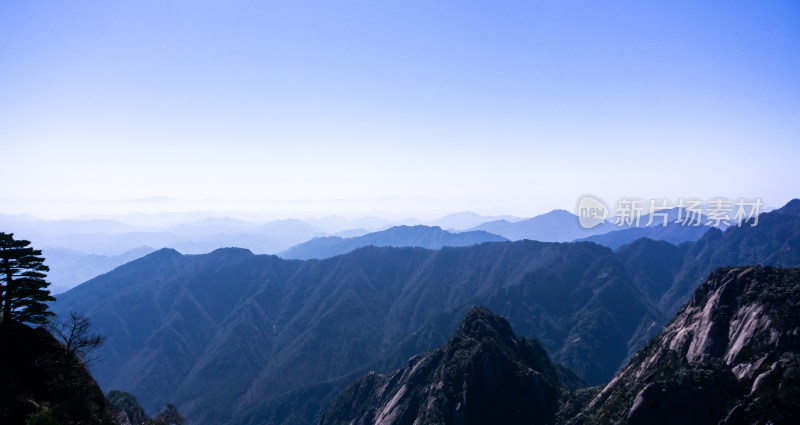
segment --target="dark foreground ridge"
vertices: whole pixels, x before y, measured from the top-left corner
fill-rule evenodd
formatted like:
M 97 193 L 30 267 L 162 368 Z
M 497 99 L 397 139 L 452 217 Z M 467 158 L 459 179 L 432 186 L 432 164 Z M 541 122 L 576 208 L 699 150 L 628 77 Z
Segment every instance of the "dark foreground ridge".
M 590 404 L 573 422 L 587 424 L 710 424 L 733 425 L 756 424 L 796 424 L 800 417 L 800 270 L 757 266 L 719 269 L 711 275 L 661 334 L 655 338 L 632 359 L 628 365 Z
M 0 425 L 24 425 L 28 419 L 38 418 L 39 423 L 69 423 L 93 425 L 115 424 L 115 416 L 98 385 L 80 360 L 71 354 L 44 329 L 33 329 L 24 325 L 14 323 L 0 327 Z
M 473 307 L 444 347 L 411 358 L 407 367 L 386 375 L 372 372 L 358 379 L 336 398 L 321 420 L 321 425 L 356 424 L 412 425 L 416 424 L 550 424 L 555 422 L 559 406 L 559 400 L 568 389 L 560 377 L 559 368 L 548 359 L 547 354 L 537 340 L 517 339 L 506 320 L 481 307 Z

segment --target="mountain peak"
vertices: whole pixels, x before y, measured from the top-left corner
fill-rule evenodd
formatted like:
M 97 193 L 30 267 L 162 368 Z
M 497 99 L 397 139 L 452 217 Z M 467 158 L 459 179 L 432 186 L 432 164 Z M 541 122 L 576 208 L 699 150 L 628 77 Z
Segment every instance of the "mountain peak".
M 249 250 L 245 248 L 229 247 L 219 248 L 209 253 L 209 255 L 236 256 L 245 256 L 247 257 L 256 255 Z
M 147 257 L 167 257 L 182 256 L 182 254 L 178 251 L 172 248 L 161 248 L 147 255 Z
M 453 339 L 470 338 L 480 340 L 486 338 L 491 338 L 497 340 L 503 340 L 514 339 L 514 334 L 509 323 L 503 318 L 495 314 L 487 308 L 479 306 L 472 306 L 463 319 L 458 329 L 451 338 L 451 342 Z
M 507 321 L 483 307 L 472 307 L 445 346 L 412 358 L 408 366 L 389 375 L 370 373 L 355 382 L 338 396 L 321 420 L 319 424 L 376 423 L 388 425 L 409 425 L 421 423 L 464 424 L 554 424 L 560 396 L 564 388 L 560 381 L 555 368 L 540 345 L 534 341 L 516 339 Z
M 564 209 L 556 209 L 540 215 L 539 214 L 540 217 L 549 216 L 559 216 L 571 218 L 576 218 L 575 214 L 571 212 Z
M 146 263 L 154 261 L 164 261 L 169 260 L 175 258 L 183 257 L 183 254 L 176 250 L 172 248 L 161 248 L 143 256 L 126 264 L 123 265 L 123 267 L 133 263 L 140 263 L 138 262 Z
M 489 242 L 498 242 L 507 241 L 505 238 L 482 231 L 471 231 L 455 233 L 444 230 L 438 226 L 414 225 L 398 225 L 384 230 L 350 238 L 332 237 L 317 238 L 295 246 L 279 254 L 284 258 L 291 259 L 323 259 L 346 253 L 365 246 L 398 247 L 418 247 L 430 249 L 440 249 L 446 246 L 466 246 Z
M 782 207 L 775 211 L 780 214 L 796 216 L 800 216 L 800 199 L 793 199 Z

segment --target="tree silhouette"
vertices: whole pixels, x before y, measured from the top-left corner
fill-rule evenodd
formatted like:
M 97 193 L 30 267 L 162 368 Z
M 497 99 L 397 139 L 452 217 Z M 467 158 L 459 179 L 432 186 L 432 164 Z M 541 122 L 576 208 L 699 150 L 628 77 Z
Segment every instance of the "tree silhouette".
M 62 340 L 69 354 L 78 356 L 87 365 L 93 364 L 96 359 L 90 355 L 103 344 L 107 338 L 103 335 L 90 333 L 91 323 L 87 317 L 71 311 L 63 320 L 54 320 L 47 324 L 47 328 L 52 334 Z
M 14 321 L 23 323 L 44 324 L 53 313 L 48 311 L 46 302 L 55 300 L 45 288 L 50 284 L 44 279 L 49 268 L 43 264 L 44 259 L 41 255 L 41 251 L 29 247 L 30 242 L 25 240 L 14 240 L 13 235 L 0 232 L 0 286 L 0 300 L 3 304 L 2 313 L 2 322 L 4 326 Z

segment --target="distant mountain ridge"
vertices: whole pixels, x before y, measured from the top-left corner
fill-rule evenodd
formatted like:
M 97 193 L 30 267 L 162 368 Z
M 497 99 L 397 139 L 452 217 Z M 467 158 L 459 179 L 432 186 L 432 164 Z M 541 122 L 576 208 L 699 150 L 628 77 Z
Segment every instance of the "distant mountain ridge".
M 697 217 L 701 225 L 683 225 L 675 222 L 679 217 L 678 209 L 674 208 L 669 210 L 659 211 L 658 214 L 665 214 L 651 217 L 647 214 L 642 215 L 639 220 L 623 221 L 619 223 L 609 221 L 589 229 L 581 228 L 577 215 L 565 210 L 555 210 L 535 217 L 514 222 L 499 220 L 484 223 L 471 229 L 487 231 L 513 240 L 525 239 L 552 242 L 591 241 L 615 249 L 644 237 L 656 240 L 664 240 L 676 244 L 687 241 L 696 241 L 712 227 L 707 224 L 708 220 L 706 216 L 701 214 Z M 683 212 L 681 218 L 686 218 Z
M 498 220 L 484 223 L 469 230 L 480 230 L 499 235 L 512 240 L 519 240 L 526 239 L 547 242 L 567 242 L 591 235 L 614 230 L 611 224 L 600 225 L 592 229 L 584 229 L 579 224 L 577 216 L 565 210 L 558 209 L 535 217 L 514 222 L 510 222 L 506 220 Z
M 692 260 L 675 276 L 675 281 L 669 290 L 663 294 L 658 303 L 659 309 L 669 315 L 674 314 L 689 298 L 698 284 L 717 268 L 751 264 L 767 265 L 782 267 L 800 267 L 800 199 L 794 199 L 781 208 L 759 215 L 757 225 L 753 227 L 755 221 L 751 219 L 740 227 L 732 226 L 723 231 L 716 229 L 709 230 L 699 240 L 687 247 L 686 257 Z
M 419 225 L 415 226 L 397 226 L 378 232 L 370 233 L 359 237 L 345 238 L 333 236 L 315 238 L 277 254 L 283 258 L 292 259 L 322 259 L 346 253 L 365 246 L 394 247 L 419 247 L 431 249 L 439 249 L 446 246 L 466 246 L 489 242 L 504 242 L 508 239 L 482 231 L 472 231 L 457 233 L 452 233 L 437 227 Z
M 90 254 L 113 256 L 143 246 L 168 247 L 192 254 L 206 253 L 223 246 L 243 247 L 258 253 L 276 253 L 315 237 L 337 235 L 360 235 L 383 230 L 396 225 L 418 225 L 437 226 L 450 231 L 481 230 L 513 240 L 525 239 L 555 242 L 565 242 L 590 238 L 596 235 L 628 229 L 631 225 L 617 226 L 611 222 L 589 229 L 580 228 L 576 215 L 564 210 L 555 210 L 530 218 L 523 218 L 505 215 L 493 216 L 464 211 L 446 215 L 432 220 L 419 220 L 414 218 L 392 221 L 373 216 L 350 219 L 338 216 L 301 219 L 272 219 L 266 222 L 263 216 L 241 213 L 230 213 L 239 218 L 206 211 L 179 213 L 140 214 L 93 216 L 64 220 L 46 220 L 26 214 L 0 214 L 0 226 L 22 238 L 30 240 L 37 246 L 72 250 Z M 608 238 L 588 239 L 615 248 L 641 237 L 667 240 L 674 243 L 684 240 L 696 240 L 700 231 L 686 226 L 683 231 L 677 227 L 664 236 L 662 231 L 644 231 L 624 233 Z M 668 211 L 670 223 L 676 218 L 674 209 Z M 642 229 L 649 218 L 645 214 L 641 220 Z M 708 220 L 702 218 L 703 225 Z
M 196 254 L 206 253 L 225 246 L 239 246 L 258 252 L 277 252 L 325 233 L 301 220 L 287 219 L 274 221 L 247 228 L 240 228 L 229 223 L 224 225 L 206 221 L 204 225 L 191 224 L 181 225 L 166 229 L 151 229 L 113 233 L 80 233 L 48 235 L 33 234 L 28 237 L 31 241 L 41 246 L 64 247 L 74 250 L 102 255 L 116 255 L 143 246 L 167 247 L 180 250 L 187 253 Z
M 593 385 L 611 378 L 619 366 L 651 338 L 715 268 L 739 264 L 800 265 L 800 216 L 796 199 L 781 209 L 759 216 L 759 225 L 710 230 L 699 240 L 678 245 L 643 239 L 614 251 L 592 243 L 499 242 L 434 251 L 417 248 L 363 248 L 326 260 L 300 261 L 253 255 L 245 249 L 224 249 L 207 255 L 187 256 L 163 249 L 67 292 L 53 306 L 58 311 L 76 310 L 88 314 L 103 333 L 113 337 L 103 353 L 105 360 L 96 371 L 99 382 L 142 395 L 143 404 L 154 407 L 172 399 L 199 424 L 233 423 L 246 412 L 255 424 L 261 416 L 281 410 L 294 394 L 314 394 L 317 406 L 341 384 L 340 380 L 369 366 L 388 372 L 402 365 L 409 356 L 443 345 L 470 305 L 484 305 L 508 319 L 520 335 L 536 337 L 557 361 L 568 365 Z M 224 393 L 199 389 L 225 388 Z
M 612 249 L 616 249 L 624 245 L 632 243 L 641 238 L 647 238 L 655 240 L 662 240 L 676 245 L 685 242 L 693 242 L 701 238 L 708 230 L 713 228 L 709 226 L 685 226 L 675 223 L 671 223 L 666 226 L 658 225 L 657 226 L 624 228 L 575 240 L 577 242 L 583 241 L 594 242 L 608 247 Z
M 575 242 L 586 241 L 593 242 L 616 249 L 624 245 L 632 243 L 641 238 L 647 238 L 655 240 L 663 240 L 676 245 L 685 242 L 692 242 L 698 240 L 709 230 L 713 228 L 706 215 L 689 213 L 685 209 L 672 208 L 672 209 L 659 211 L 652 215 L 648 214 L 641 216 L 638 222 L 631 217 L 631 223 L 624 222 L 606 228 L 610 231 L 576 239 Z M 728 227 L 721 223 L 720 229 L 723 230 Z
M 33 242 L 37 246 L 60 250 L 78 251 L 85 254 L 115 256 L 143 246 L 168 247 L 190 254 L 208 253 L 220 247 L 233 246 L 246 248 L 258 253 L 277 253 L 315 237 L 330 236 L 361 236 L 368 233 L 385 230 L 395 225 L 424 225 L 461 230 L 497 218 L 503 218 L 514 221 L 517 217 L 507 216 L 485 216 L 470 212 L 450 214 L 433 220 L 423 221 L 411 218 L 395 222 L 372 216 L 350 219 L 337 216 L 302 219 L 275 219 L 268 221 L 251 221 L 239 218 L 214 216 L 209 212 L 198 211 L 189 213 L 164 213 L 152 215 L 132 214 L 125 216 L 102 216 L 63 220 L 47 220 L 24 214 L 0 214 L 0 226 L 6 231 Z
M 50 289 L 51 293 L 58 294 L 66 291 L 101 274 L 108 272 L 119 266 L 151 253 L 155 249 L 148 247 L 142 247 L 114 256 L 105 256 L 93 254 L 89 254 L 57 248 L 43 248 L 43 254 L 46 259 L 45 263 L 50 269 L 46 279 L 51 283 Z

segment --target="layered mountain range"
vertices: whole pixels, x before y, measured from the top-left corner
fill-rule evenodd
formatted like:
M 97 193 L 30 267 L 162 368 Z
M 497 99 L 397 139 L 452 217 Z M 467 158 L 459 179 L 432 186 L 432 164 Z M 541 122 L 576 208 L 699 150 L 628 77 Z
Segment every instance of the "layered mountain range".
M 389 374 L 371 372 L 359 378 L 338 395 L 321 418 L 320 425 L 507 424 L 652 424 L 656 425 L 705 424 L 739 425 L 752 424 L 795 424 L 800 414 L 800 270 L 756 266 L 715 270 L 662 333 L 648 343 L 610 383 L 601 388 L 576 389 L 574 376 L 550 361 L 545 351 L 536 340 L 517 339 L 506 321 L 483 308 L 473 307 L 444 346 L 411 358 L 406 366 Z
M 106 256 L 108 255 L 86 254 L 81 252 L 58 248 L 44 249 L 43 254 L 50 270 L 46 279 L 52 284 L 49 288 L 52 294 L 59 294 L 97 276 L 110 271 L 119 266 L 153 252 L 154 249 L 147 247 L 141 247 L 118 255 Z
M 795 200 L 780 210 L 760 215 L 758 225 L 708 230 L 698 242 L 671 243 L 642 239 L 614 251 L 592 243 L 497 242 L 435 251 L 418 248 L 365 248 L 324 260 L 295 261 L 250 253 L 241 249 L 222 249 L 206 255 L 186 256 L 172 250 L 160 250 L 88 282 L 62 295 L 54 306 L 56 312 L 78 311 L 88 315 L 109 341 L 100 353 L 104 360 L 93 369 L 103 389 L 120 389 L 136 394 L 148 410 L 174 400 L 194 423 L 289 423 L 320 414 L 338 390 L 369 368 L 387 372 L 406 364 L 408 357 L 444 345 L 471 305 L 484 305 L 507 319 L 518 334 L 538 339 L 555 361 L 567 365 L 591 385 L 604 383 L 665 324 L 715 268 L 743 264 L 800 265 L 800 201 Z
M 87 217 L 64 220 L 47 220 L 24 214 L 0 214 L 0 226 L 22 238 L 30 240 L 37 246 L 55 251 L 66 250 L 87 254 L 114 256 L 145 246 L 170 247 L 189 254 L 206 253 L 220 247 L 231 246 L 246 248 L 258 253 L 276 253 L 316 237 L 340 237 L 345 239 L 382 231 L 395 226 L 416 226 L 439 227 L 456 234 L 471 230 L 495 234 L 510 240 L 528 239 L 549 242 L 565 242 L 586 239 L 614 248 L 642 237 L 667 240 L 674 243 L 686 240 L 697 240 L 707 226 L 666 226 L 670 229 L 660 229 L 659 220 L 649 226 L 648 216 L 644 215 L 639 223 L 615 225 L 610 222 L 590 229 L 583 229 L 574 214 L 564 210 L 556 210 L 530 218 L 523 218 L 508 216 L 485 216 L 470 212 L 450 214 L 433 220 L 423 221 L 412 218 L 396 221 L 390 221 L 376 217 L 364 217 L 351 219 L 335 216 L 313 219 L 284 219 L 261 221 L 258 217 L 241 213 L 233 214 L 247 219 L 216 216 L 209 212 L 172 213 Z M 675 222 L 677 210 L 669 210 L 669 223 Z M 426 242 L 416 246 L 427 247 Z M 631 227 L 637 231 L 628 232 Z
M 539 335 L 551 351 L 595 383 L 609 379 L 633 347 L 645 342 L 661 317 L 638 292 L 609 249 L 592 244 L 553 244 L 526 241 L 513 243 L 490 243 L 464 248 L 446 248 L 436 251 L 414 248 L 365 248 L 323 261 L 289 261 L 232 248 L 198 256 L 184 256 L 172 250 L 161 250 L 97 278 L 61 296 L 54 307 L 57 312 L 76 310 L 88 315 L 109 341 L 100 353 L 104 360 L 93 369 L 104 388 L 118 388 L 138 395 L 146 408 L 159 405 L 174 399 L 189 416 L 208 423 L 228 421 L 231 410 L 240 411 L 293 390 L 346 375 L 378 362 L 392 368 L 413 354 L 442 344 L 468 308 L 475 303 L 488 305 L 517 321 L 517 326 L 530 335 Z M 616 307 L 623 302 L 627 306 L 624 312 Z
M 385 230 L 371 233 L 357 237 L 344 238 L 336 236 L 319 237 L 295 246 L 279 254 L 282 258 L 293 259 L 323 259 L 350 252 L 360 247 L 368 246 L 419 247 L 431 249 L 440 249 L 446 246 L 467 246 L 479 244 L 485 242 L 498 242 L 507 241 L 507 239 L 484 231 L 469 231 L 457 233 L 449 232 L 438 227 L 418 226 L 395 226 Z
M 324 258 L 346 253 L 363 246 L 411 246 L 436 249 L 446 246 L 464 246 L 490 241 L 519 240 L 525 239 L 549 242 L 590 241 L 615 249 L 643 237 L 675 243 L 697 240 L 708 230 L 709 226 L 685 226 L 676 223 L 677 210 L 667 210 L 668 225 L 663 227 L 658 219 L 651 223 L 647 215 L 642 217 L 638 226 L 634 222 L 617 225 L 608 222 L 590 229 L 582 229 L 575 215 L 564 210 L 556 210 L 527 219 L 508 216 L 484 216 L 469 212 L 456 213 L 425 222 L 411 218 L 392 223 L 374 216 L 351 219 L 334 216 L 317 219 L 288 219 L 258 222 L 228 217 L 214 217 L 202 212 L 175 214 L 115 216 L 66 220 L 43 220 L 32 216 L 0 214 L 0 226 L 44 250 L 50 270 L 51 291 L 60 293 L 103 273 L 154 250 L 150 247 L 169 247 L 188 254 L 206 253 L 221 247 L 237 247 L 249 249 L 256 253 L 276 253 L 285 258 L 297 259 Z
M 483 307 L 471 307 L 444 346 L 411 357 L 404 367 L 390 373 L 368 372 L 341 391 L 320 416 L 319 425 L 510 424 L 653 424 L 718 423 L 724 425 L 766 424 L 787 425 L 796 423 L 800 409 L 800 270 L 757 266 L 717 269 L 662 332 L 641 349 L 611 382 L 602 387 L 581 388 L 586 384 L 569 369 L 552 362 L 538 340 L 517 337 L 506 320 Z M 107 401 L 84 365 L 44 330 L 14 324 L 0 328 L 2 346 L 16 349 L 0 351 L 0 367 L 6 380 L 0 395 L 0 417 L 9 424 L 82 422 L 111 425 L 137 423 L 147 417 L 133 394 L 111 391 Z M 274 411 L 284 423 L 318 423 L 314 418 L 287 414 L 287 410 L 304 405 L 321 388 L 330 392 L 331 383 L 291 394 L 294 402 L 284 402 L 283 411 Z M 238 423 L 275 423 L 276 416 L 253 418 L 254 409 L 239 418 Z

